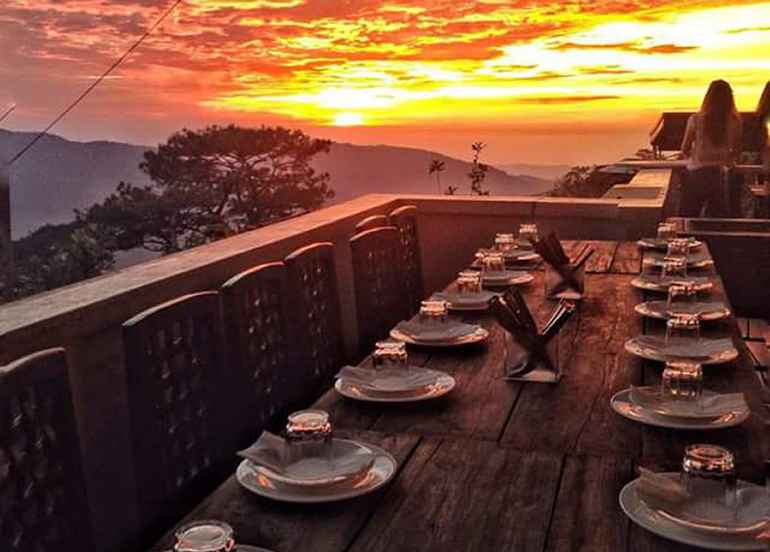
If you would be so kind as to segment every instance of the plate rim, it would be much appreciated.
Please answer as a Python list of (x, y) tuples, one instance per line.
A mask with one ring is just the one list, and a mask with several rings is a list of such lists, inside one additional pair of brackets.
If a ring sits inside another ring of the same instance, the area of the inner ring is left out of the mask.
[[(662, 416), (656, 414), (661, 420), (660, 422), (655, 418), (647, 417), (643, 419), (629, 416), (620, 411), (616, 406), (621, 400), (620, 396), (626, 394), (630, 394), (630, 388), (626, 388), (615, 393), (610, 400), (610, 405), (613, 411), (624, 418), (642, 424), (667, 429), (672, 429), (696, 431), (705, 431), (723, 429), (739, 426), (750, 417), (751, 413), (750, 408), (743, 414), (738, 416), (734, 420), (717, 425), (707, 425), (700, 423), (684, 424), (680, 422), (665, 423)], [(630, 400), (622, 402), (630, 403)], [(680, 420), (687, 418), (677, 418)]]
[[(650, 291), (664, 293), (668, 293), (668, 288), (671, 284), (664, 286), (657, 284), (645, 284), (640, 274), (632, 279), (630, 283), (632, 287), (645, 291)], [(703, 292), (712, 290), (714, 286), (714, 282), (710, 280), (700, 283), (695, 282), (696, 291)]]
[(463, 346), (480, 343), (485, 341), (490, 337), (490, 332), (485, 328), (478, 326), (478, 330), (453, 342), (439, 341), (418, 341), (393, 327), (389, 335), (391, 338), (414, 346), (438, 348), (446, 348)]
[(416, 397), (397, 397), (393, 398), (377, 397), (363, 397), (350, 394), (343, 391), (343, 384), (342, 379), (335, 380), (334, 388), (337, 393), (346, 398), (362, 402), (389, 404), (425, 402), (443, 397), (450, 393), (457, 385), (455, 377), (445, 373), (441, 378), (448, 378), (447, 382), (447, 386), (441, 393), (433, 395), (424, 395)]
[[(699, 360), (699, 364), (706, 366), (726, 364), (735, 360), (739, 357), (740, 354), (733, 342), (731, 356), (723, 360)], [(629, 349), (629, 343), (641, 336), (637, 336), (626, 339), (624, 343), (624, 349), (627, 353), (639, 358), (655, 362), (665, 362), (665, 360), (660, 358), (654, 358), (650, 356), (643, 355), (635, 351)], [(679, 358), (689, 358), (687, 357), (676, 357)]]
[(375, 492), (393, 480), (398, 471), (399, 464), (393, 455), (380, 447), (359, 441), (354, 441), (369, 448), (376, 453), (376, 460), (369, 472), (376, 469), (378, 462), (387, 463), (388, 472), (384, 478), (371, 486), (365, 488), (353, 489), (337, 495), (323, 495), (307, 496), (287, 494), (277, 494), (273, 492), (266, 492), (263, 488), (247, 485), (243, 480), (243, 470), (250, 469), (246, 465), (248, 460), (244, 460), (237, 465), (235, 476), (239, 485), (246, 490), (260, 497), (281, 502), (299, 504), (318, 504), (345, 501)]
[[(660, 316), (656, 313), (648, 309), (645, 311), (645, 305), (649, 305), (651, 303), (664, 303), (664, 301), (645, 301), (635, 305), (635, 311), (642, 316), (659, 320), (668, 320), (669, 316)], [(701, 320), (706, 322), (723, 320), (728, 318), (732, 315), (732, 311), (725, 305), (721, 311), (713, 311), (719, 314), (719, 316), (712, 315), (700, 316)]]
[[(755, 540), (746, 540), (745, 544), (737, 544), (733, 542), (725, 542), (722, 537), (722, 544), (717, 540), (686, 539), (680, 532), (675, 536), (651, 522), (651, 517), (635, 515), (632, 503), (633, 496), (639, 503), (643, 502), (636, 497), (636, 485), (640, 478), (634, 478), (623, 486), (618, 496), (618, 503), (623, 512), (632, 522), (646, 530), (660, 537), (671, 541), (694, 546), (699, 546), (710, 550), (731, 551), (761, 551), (766, 549), (766, 545)], [(646, 504), (642, 506), (647, 510), (652, 511)], [(681, 528), (683, 533), (687, 535), (685, 528)]]
[[(662, 250), (658, 245), (648, 240), (656, 239), (658, 238), (641, 238), (636, 242), (639, 247), (647, 249)], [(693, 238), (690, 243), (690, 249), (697, 249), (703, 245), (703, 241)]]

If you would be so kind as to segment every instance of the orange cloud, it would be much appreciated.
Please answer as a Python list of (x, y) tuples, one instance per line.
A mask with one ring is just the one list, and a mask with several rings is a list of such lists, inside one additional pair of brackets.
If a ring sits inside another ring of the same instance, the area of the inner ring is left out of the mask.
[[(279, 122), (319, 130), (340, 121), (384, 128), (437, 127), (456, 120), (476, 128), (504, 128), (521, 124), (557, 127), (576, 121), (618, 120), (619, 115), (637, 121), (645, 113), (696, 106), (707, 82), (716, 77), (733, 78), (746, 105), (755, 105), (754, 88), (759, 89), (770, 67), (766, 52), (770, 46), (770, 1), (648, 0), (642, 3), (629, 0), (510, 0), (459, 1), (455, 0), (188, 0), (119, 71), (120, 78), (106, 81), (77, 112), (79, 124), (96, 127), (119, 116), (123, 124), (156, 133), (210, 121)], [(83, 80), (102, 72), (163, 10), (155, 0), (6, 0), (0, 6), (0, 76), (6, 88), (0, 92), (0, 105), (9, 100), (20, 104), (15, 116), (22, 126), (41, 126), (84, 86)]]

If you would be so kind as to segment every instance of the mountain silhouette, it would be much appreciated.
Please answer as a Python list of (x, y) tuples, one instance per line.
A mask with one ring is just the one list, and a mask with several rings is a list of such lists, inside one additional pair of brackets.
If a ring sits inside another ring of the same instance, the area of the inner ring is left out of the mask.
[[(150, 180), (138, 167), (148, 147), (108, 141), (76, 142), (53, 135), (46, 135), (11, 170), (12, 185), (11, 198), (13, 236), (18, 239), (44, 224), (55, 224), (68, 222), (74, 219), (73, 209), (83, 209), (101, 200), (114, 191), (120, 180), (143, 186)], [(471, 169), (470, 163), (425, 150), (382, 145), (368, 146), (334, 143), (328, 155), (319, 155), (312, 163), (317, 170), (331, 174), (330, 186), (337, 193), (332, 203), (343, 201), (368, 193), (438, 193), (435, 175), (427, 174), (431, 160), (444, 161), (446, 169), (441, 175), (442, 187), (457, 186), (459, 194), (469, 193), (468, 173)], [(549, 180), (528, 176), (509, 174), (491, 167), (483, 187), (495, 195), (523, 195), (538, 194), (552, 187)], [(9, 159), (33, 138), (33, 133), (0, 130), (0, 159)]]

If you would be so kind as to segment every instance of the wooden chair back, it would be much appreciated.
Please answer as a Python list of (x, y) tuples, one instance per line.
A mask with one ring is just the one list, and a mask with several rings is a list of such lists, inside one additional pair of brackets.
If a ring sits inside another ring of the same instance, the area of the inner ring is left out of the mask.
[(365, 231), (355, 236), (350, 240), (352, 257), (359, 340), (359, 355), (364, 356), (371, 351), (376, 341), (386, 338), (392, 327), (408, 315), (409, 305), (403, 290), (406, 283), (406, 273), (402, 271), (402, 248), (399, 230), (392, 225)]
[(0, 368), (0, 550), (7, 552), (21, 552), (49, 550), (93, 551), (90, 516), (84, 480), (80, 446), (64, 349), (57, 348), (37, 352)]
[(425, 297), (423, 278), (420, 246), (418, 230), (417, 215), (417, 206), (408, 205), (395, 209), (389, 216), (390, 223), (399, 230), (402, 252), (402, 270), (404, 274), (404, 292), (409, 306), (408, 314), (412, 315), (418, 311), (420, 303)]
[(373, 229), (378, 228), (384, 227), (389, 225), (388, 216), (386, 215), (372, 215), (361, 220), (355, 227), (355, 233), (358, 234), (365, 231)]
[(212, 489), (222, 475), (224, 463), (234, 457), (234, 436), (226, 424), (233, 421), (237, 413), (228, 415), (228, 410), (239, 401), (233, 395), (234, 382), (231, 374), (223, 369), (222, 354), (222, 328), (220, 298), (217, 292), (209, 291), (184, 296), (144, 311), (123, 324), (123, 336), (126, 365), (128, 405), (140, 520), (143, 532), (148, 539), (190, 509)]
[(341, 367), (344, 356), (340, 308), (333, 245), (330, 241), (308, 245), (295, 251), (284, 259), (287, 271), (288, 293), (292, 299), (290, 309), (290, 334), (292, 338), (292, 354), (290, 360), (290, 377), (295, 389), (292, 403), (298, 406), (305, 406), (332, 382), (333, 377)]
[(238, 424), (238, 442), (245, 446), (257, 438), (260, 433), (286, 414), (291, 402), (291, 384), (289, 376), (289, 318), (286, 269), (282, 262), (274, 262), (258, 266), (234, 276), (224, 284), (221, 291), (222, 295), (228, 367), (233, 371), (240, 397), (240, 419), (242, 423)]

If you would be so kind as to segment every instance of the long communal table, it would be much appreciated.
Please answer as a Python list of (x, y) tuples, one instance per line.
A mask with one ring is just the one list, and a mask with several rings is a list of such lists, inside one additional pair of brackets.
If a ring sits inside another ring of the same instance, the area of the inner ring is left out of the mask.
[[(457, 379), (457, 389), (442, 399), (408, 406), (364, 404), (344, 399), (331, 390), (313, 406), (329, 410), (338, 433), (378, 445), (392, 452), (399, 462), (399, 473), (389, 486), (373, 494), (345, 502), (313, 506), (284, 504), (262, 499), (241, 488), (232, 476), (182, 521), (215, 517), (233, 524), (240, 541), (280, 552), (417, 551), (477, 550), (482, 551), (611, 551), (694, 550), (657, 537), (628, 521), (618, 506), (618, 495), (623, 485), (635, 477), (636, 465), (678, 471), (685, 445), (695, 442), (722, 444), (735, 452), (739, 477), (763, 483), (763, 459), (769, 457), (770, 431), (756, 414), (739, 427), (709, 432), (683, 432), (643, 426), (616, 415), (609, 406), (610, 396), (627, 386), (658, 383), (662, 366), (631, 357), (622, 349), (626, 338), (639, 334), (664, 332), (663, 322), (644, 320), (632, 310), (647, 295), (631, 287), (631, 279), (640, 272), (642, 256), (635, 243), (590, 242), (598, 251), (589, 261), (586, 282), (587, 296), (582, 305), (575, 338), (575, 353), (566, 365), (566, 377), (557, 385), (506, 382), (502, 380), (503, 332), (489, 315), (467, 316), (491, 331), (488, 343), (457, 350), (411, 351), (411, 362), (447, 372)], [(707, 325), (705, 335), (732, 335), (741, 355), (730, 365), (705, 367), (705, 386), (716, 391), (744, 391), (754, 412), (762, 413), (756, 376), (734, 319)], [(543, 271), (535, 271), (536, 280), (523, 291), (532, 311), (543, 322), (554, 305), (544, 298)], [(153, 550), (167, 550), (172, 542), (171, 531)], [(719, 277), (712, 296), (725, 297)], [(569, 242), (566, 249), (576, 251), (584, 242)]]

